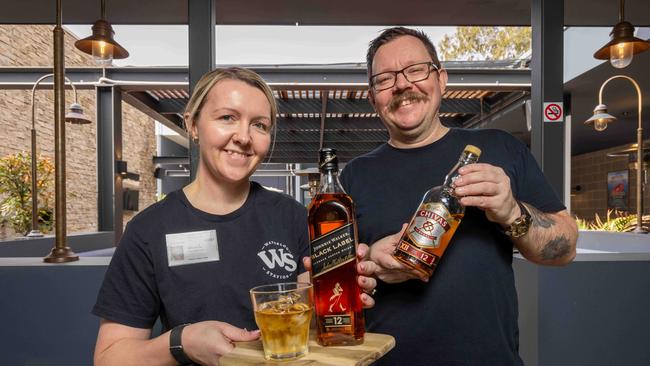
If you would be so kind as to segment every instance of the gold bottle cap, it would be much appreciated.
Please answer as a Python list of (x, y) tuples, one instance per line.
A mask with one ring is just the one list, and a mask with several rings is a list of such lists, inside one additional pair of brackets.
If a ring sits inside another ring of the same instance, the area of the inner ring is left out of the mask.
[(466, 145), (464, 151), (466, 151), (476, 155), (479, 156), (481, 155), (481, 149), (473, 145)]

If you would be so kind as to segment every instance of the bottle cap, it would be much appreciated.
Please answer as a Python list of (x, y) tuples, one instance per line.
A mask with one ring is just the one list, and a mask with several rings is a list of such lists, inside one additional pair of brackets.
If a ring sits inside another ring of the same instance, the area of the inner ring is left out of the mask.
[(464, 151), (469, 152), (475, 155), (480, 156), (481, 154), (481, 149), (473, 145), (466, 145)]
[(338, 159), (336, 153), (336, 149), (332, 148), (322, 148), (319, 152), (319, 169), (322, 170), (338, 169)]

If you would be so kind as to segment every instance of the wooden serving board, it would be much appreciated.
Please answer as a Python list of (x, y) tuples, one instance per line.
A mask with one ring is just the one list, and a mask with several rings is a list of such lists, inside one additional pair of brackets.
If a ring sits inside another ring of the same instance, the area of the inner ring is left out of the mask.
[(363, 345), (339, 347), (324, 347), (317, 344), (314, 331), (310, 335), (309, 353), (303, 357), (290, 361), (268, 361), (264, 359), (261, 340), (249, 342), (237, 342), (235, 350), (220, 359), (220, 366), (251, 366), (255, 365), (274, 366), (280, 365), (285, 366), (363, 366), (368, 365), (383, 356), (395, 346), (395, 339), (389, 335), (373, 333), (365, 333)]

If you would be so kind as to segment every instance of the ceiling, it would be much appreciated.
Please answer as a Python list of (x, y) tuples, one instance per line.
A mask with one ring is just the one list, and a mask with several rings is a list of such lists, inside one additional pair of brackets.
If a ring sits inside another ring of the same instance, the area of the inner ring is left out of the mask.
[[(315, 163), (320, 146), (336, 148), (340, 161), (346, 161), (370, 151), (387, 141), (388, 135), (383, 124), (367, 100), (367, 91), (359, 89), (328, 90), (306, 89), (301, 90), (274, 90), (279, 109), (278, 128), (271, 163)], [(494, 112), (502, 101), (518, 92), (483, 90), (453, 90), (445, 92), (440, 115), (445, 126), (464, 127), (484, 115)], [(187, 97), (177, 98), (179, 94), (187, 94), (187, 90), (164, 90), (130, 91), (129, 94), (140, 99), (146, 98), (145, 94), (156, 99), (166, 115), (180, 115), (187, 101)]]
[[(385, 0), (331, 1), (305, 0), (280, 0), (271, 2), (258, 0), (215, 0), (216, 24), (321, 25), (389, 25), (396, 24), (421, 25), (530, 25), (530, 0), (502, 0), (410, 1), (408, 6), (396, 6), (396, 2)], [(581, 123), (591, 115), (591, 110), (597, 102), (597, 92), (601, 82), (618, 71), (605, 63), (565, 83), (565, 91), (571, 95), (572, 133), (572, 153), (576, 154), (634, 142), (636, 123), (636, 100), (634, 90), (626, 81), (612, 81), (605, 92), (605, 102), (610, 106), (610, 112), (621, 119), (604, 132), (598, 133)], [(187, 24), (187, 0), (108, 0), (106, 4), (107, 19), (114, 24)], [(617, 21), (618, 2), (614, 0), (565, 0), (565, 26), (610, 26)], [(488, 95), (484, 100), (514, 102), (507, 108), (494, 108), (491, 115), (487, 114), (488, 126), (506, 129), (526, 142), (529, 138), (524, 107), (521, 103), (522, 91), (517, 93)], [(2, 0), (4, 5), (0, 14), (0, 23), (53, 23), (55, 8), (52, 0), (35, 0), (18, 2)], [(99, 17), (99, 0), (62, 0), (64, 24), (91, 23)], [(315, 112), (320, 101), (292, 101), (285, 103), (285, 108), (302, 102), (306, 110), (295, 109), (281, 118), (280, 126), (298, 118), (320, 128), (320, 114)], [(650, 0), (626, 0), (626, 18), (636, 26), (650, 26)], [(650, 51), (637, 56), (632, 65), (620, 72), (636, 77), (644, 90), (650, 83), (650, 76), (647, 69), (650, 64)], [(366, 104), (361, 113), (325, 114), (330, 119), (339, 121), (363, 118), (378, 127), (376, 116), (368, 113)], [(446, 122), (471, 125), (476, 121), (475, 114), (463, 113), (445, 117)], [(315, 70), (308, 81), (298, 89), (308, 91), (312, 83), (318, 83), (322, 89), (325, 70)], [(278, 141), (289, 138), (290, 129), (279, 131)], [(647, 115), (650, 111), (649, 101), (650, 93), (646, 93), (643, 104)], [(355, 70), (349, 75), (338, 73), (341, 81), (357, 76)], [(650, 135), (650, 127), (645, 117), (646, 136)], [(166, 114), (175, 124), (180, 117)], [(175, 108), (182, 108), (183, 99), (170, 102), (179, 104)], [(363, 100), (363, 95), (355, 94), (352, 100)], [(324, 134), (323, 141), (327, 141), (335, 135)], [(264, 78), (273, 84), (274, 74)], [(330, 85), (335, 85), (338, 81), (329, 77)], [(328, 104), (339, 103), (330, 98)], [(343, 100), (350, 100), (350, 93)], [(169, 104), (163, 103), (168, 108), (174, 108)], [(302, 143), (314, 143), (313, 139)], [(278, 90), (284, 87), (274, 85)], [(318, 89), (312, 86), (312, 93)], [(293, 90), (285, 87), (287, 93)], [(464, 99), (458, 106), (468, 101)], [(281, 107), (283, 98), (280, 93)]]
[[(340, 149), (344, 159), (375, 147), (386, 138), (386, 132), (365, 98), (366, 80), (365, 67), (361, 64), (253, 67), (274, 89), (280, 105), (278, 140), (274, 157), (279, 162), (305, 162), (313, 159), (320, 144), (320, 127), (322, 111), (322, 89), (327, 91), (323, 143)], [(524, 101), (529, 98), (530, 84), (530, 70), (514, 63), (472, 62), (451, 62), (446, 64), (449, 74), (449, 84), (442, 110), (444, 123), (455, 126), (500, 128), (509, 132), (525, 142), (530, 141)], [(636, 120), (636, 94), (631, 84), (624, 80), (613, 80), (604, 92), (604, 101), (619, 120), (603, 132), (598, 133), (582, 122), (588, 118), (597, 102), (597, 93), (602, 82), (619, 71), (627, 75), (633, 75), (646, 92), (643, 100), (645, 137), (650, 139), (650, 93), (646, 90), (650, 82), (650, 74), (646, 70), (650, 62), (650, 51), (636, 56), (631, 65), (623, 70), (615, 70), (607, 62), (565, 83), (565, 92), (571, 95), (570, 113), (572, 117), (572, 154), (574, 155), (635, 142)], [(108, 78), (121, 81), (124, 100), (183, 135), (181, 113), (187, 101), (187, 68), (136, 68), (110, 68), (106, 70)], [(0, 68), (0, 89), (30, 89), (35, 81), (51, 68)], [(92, 89), (102, 73), (98, 68), (67, 68), (66, 75), (80, 88)], [(184, 143), (182, 138), (176, 142)]]
[[(279, 107), (278, 126), (273, 152), (270, 163), (315, 163), (321, 146), (337, 148), (339, 160), (344, 162), (374, 149), (387, 140), (388, 134), (383, 124), (368, 101), (367, 85), (363, 82), (349, 82), (365, 78), (365, 67), (355, 64), (338, 66), (337, 70), (341, 77), (346, 77), (349, 83), (333, 83), (325, 85), (314, 81), (306, 83), (313, 68), (289, 67), (276, 68), (272, 75), (264, 72), (264, 68), (255, 68), (272, 86)], [(529, 87), (529, 70), (518, 63), (506, 62), (449, 62), (445, 64), (450, 76), (449, 89), (444, 93), (439, 116), (445, 125), (457, 127), (471, 127), (507, 108), (512, 102), (528, 95)], [(164, 119), (182, 129), (182, 114), (189, 97), (186, 87), (167, 88), (160, 86), (153, 88), (130, 86), (125, 92), (124, 100), (142, 110), (149, 108), (157, 120)], [(278, 82), (285, 77), (293, 78), (291, 83)], [(330, 82), (337, 79), (335, 75), (330, 74), (327, 78)]]
[[(225, 25), (246, 24), (271, 25), (377, 25), (530, 25), (530, 0), (458, 0), (452, 1), (430, 0), (409, 1), (407, 6), (392, 0), (331, 0), (327, 1), (317, 0), (216, 0), (216, 23)], [(187, 0), (107, 0), (106, 5), (106, 17), (112, 24), (188, 24)], [(565, 26), (610, 26), (617, 22), (617, 0), (565, 0)], [(2, 0), (2, 11), (0, 15), (0, 24), (53, 24), (55, 20), (55, 2), (51, 0), (36, 0), (24, 1)], [(99, 18), (100, 0), (62, 0), (63, 24), (90, 24)], [(650, 26), (650, 0), (626, 0), (627, 20), (638, 26)]]
[[(340, 160), (345, 161), (371, 150), (387, 140), (387, 132), (367, 99), (367, 78), (365, 64), (340, 64), (336, 65), (320, 65), (248, 66), (263, 77), (272, 88), (279, 106), (278, 127), (272, 163), (314, 163), (320, 146), (337, 148)], [(450, 126), (469, 128), (501, 119), (504, 114), (511, 115), (512, 105), (526, 98), (530, 91), (530, 69), (520, 61), (466, 61), (444, 63), (449, 79), (440, 110), (442, 122)], [(66, 69), (66, 76), (80, 89), (94, 89), (98, 84), (119, 86), (123, 100), (185, 137), (174, 141), (187, 146), (186, 134), (183, 125), (182, 114), (189, 97), (188, 88), (188, 70), (184, 67), (153, 67), (105, 68), (72, 67)], [(52, 69), (35, 67), (0, 67), (0, 89), (31, 89), (36, 80)], [(514, 117), (512, 127), (504, 127), (516, 135), (521, 121)], [(525, 140), (527, 134), (525, 130), (517, 136)], [(50, 88), (51, 83), (42, 83), (41, 87)]]

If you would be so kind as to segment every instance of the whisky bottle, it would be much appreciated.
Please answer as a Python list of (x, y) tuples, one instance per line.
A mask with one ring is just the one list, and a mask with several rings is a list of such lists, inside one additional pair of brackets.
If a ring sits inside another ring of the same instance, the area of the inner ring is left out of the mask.
[(432, 275), (438, 263), (443, 255), (464, 215), (465, 209), (460, 203), (458, 198), (454, 193), (454, 182), (459, 176), (458, 169), (465, 165), (477, 162), (481, 154), (481, 150), (477, 146), (467, 145), (458, 161), (446, 176), (443, 185), (432, 188), (425, 193), (418, 208), (401, 238), (393, 255), (398, 260), (429, 277)]
[(318, 344), (325, 346), (355, 345), (363, 343), (365, 328), (364, 318), (357, 277), (356, 265), (357, 229), (353, 201), (343, 190), (338, 177), (338, 162), (335, 149), (323, 148), (320, 152), (319, 168), (321, 175), (319, 188), (309, 207), (309, 231), (311, 243), (311, 255), (312, 267), (311, 276), (314, 289), (314, 297)]

